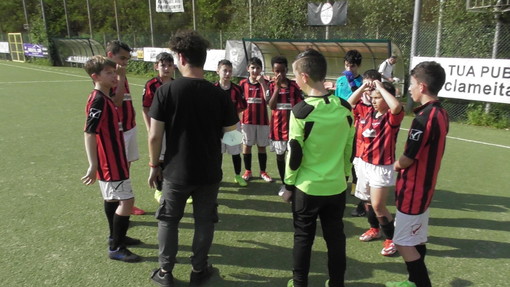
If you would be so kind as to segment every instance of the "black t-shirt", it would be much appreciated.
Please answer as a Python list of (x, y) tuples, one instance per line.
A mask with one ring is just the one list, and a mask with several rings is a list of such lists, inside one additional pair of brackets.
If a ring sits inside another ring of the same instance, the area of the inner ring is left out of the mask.
[(163, 175), (165, 179), (175, 184), (195, 185), (216, 183), (221, 181), (222, 176), (221, 165), (222, 161), (221, 146), (221, 139), (223, 135), (223, 127), (235, 125), (239, 120), (230, 97), (222, 89), (203, 79), (185, 78), (177, 79), (162, 86), (158, 89), (149, 113), (150, 117), (165, 122), (166, 146)]

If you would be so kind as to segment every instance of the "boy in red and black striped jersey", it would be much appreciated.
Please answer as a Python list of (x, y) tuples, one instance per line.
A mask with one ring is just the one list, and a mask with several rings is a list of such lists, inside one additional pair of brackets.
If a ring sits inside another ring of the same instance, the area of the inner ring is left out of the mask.
[(395, 194), (397, 208), (394, 241), (395, 245), (405, 261), (409, 275), (408, 280), (403, 282), (388, 282), (385, 286), (408, 286), (429, 287), (431, 283), (425, 263), (426, 247), (428, 228), (429, 208), (434, 192), (441, 161), (445, 148), (446, 137), (449, 127), (448, 115), (439, 102), (437, 96), (445, 82), (446, 76), (445, 72), (441, 65), (433, 61), (419, 63), (411, 72), (411, 82), (408, 90), (413, 100), (422, 105), (414, 110), (415, 117), (410, 128), (403, 155), (395, 162), (394, 169), (398, 171)]
[[(167, 52), (160, 52), (156, 57), (156, 61), (154, 65), (154, 69), (158, 72), (158, 76), (155, 77), (146, 82), (143, 92), (142, 98), (143, 114), (144, 121), (148, 132), (150, 128), (150, 117), (148, 114), (154, 98), (156, 91), (160, 86), (173, 80), (172, 76), (175, 70), (174, 60), (171, 54)], [(154, 197), (159, 204), (162, 193), (159, 186), (155, 191)], [(163, 137), (163, 143), (160, 157), (159, 159), (161, 164), (164, 160), (165, 146), (165, 137)]]
[[(392, 240), (394, 231), (393, 217), (386, 207), (386, 203), (389, 193), (389, 187), (394, 186), (396, 178), (396, 174), (393, 169), (395, 158), (396, 141), (400, 126), (404, 116), (403, 107), (395, 97), (395, 87), (389, 83), (383, 83), (378, 80), (365, 80), (363, 84), (349, 100), (349, 102), (356, 102), (353, 113), (358, 117), (357, 140), (358, 145), (357, 150), (358, 156), (355, 168), (358, 179), (355, 196), (366, 202), (368, 221), (371, 228), (360, 236), (360, 241), (369, 241), (381, 237), (381, 229), (386, 237), (381, 254), (387, 256), (396, 253), (396, 248)], [(370, 90), (371, 106), (366, 106), (360, 98), (365, 90)]]
[[(120, 107), (119, 112), (121, 119), (124, 136), (125, 146), (128, 162), (130, 163), (139, 159), (138, 146), (136, 136), (137, 132), (135, 118), (135, 111), (132, 102), (128, 81), (126, 75), (126, 69), (131, 56), (130, 52), (133, 50), (127, 44), (117, 40), (109, 42), (106, 48), (107, 57), (113, 60), (117, 64), (116, 69), (118, 81), (118, 84), (112, 88), (112, 98), (117, 107)], [(132, 214), (137, 215), (142, 215), (146, 213), (143, 210), (133, 206), (133, 210)]]
[(243, 90), (243, 95), (247, 103), (247, 108), (243, 113), (241, 124), (243, 136), (243, 157), (246, 170), (242, 177), (247, 181), (251, 179), (252, 175), (251, 167), (252, 159), (252, 146), (256, 144), (258, 148), (258, 156), (260, 171), (260, 175), (263, 180), (267, 182), (272, 182), (272, 178), (266, 172), (267, 159), (266, 148), (269, 144), (269, 120), (267, 108), (267, 101), (269, 98), (268, 81), (262, 76), (262, 62), (258, 57), (253, 57), (248, 60), (248, 65), (247, 69), (249, 73), (249, 78), (241, 80), (239, 84)]
[[(224, 59), (219, 61), (217, 68), (217, 73), (219, 76), (219, 81), (214, 85), (220, 87), (229, 94), (236, 112), (241, 119), (242, 112), (247, 108), (247, 103), (243, 95), (241, 87), (231, 82), (231, 79), (233, 67), (232, 63), (228, 60)], [(247, 186), (247, 183), (240, 174), (241, 172), (241, 165), (242, 163), (240, 154), (242, 150), (242, 144), (231, 146), (222, 143), (222, 153), (226, 152), (232, 156), (232, 161), (235, 175), (233, 180), (242, 187)], [(237, 123), (237, 130), (241, 132), (241, 127), (240, 123)]]
[(129, 177), (128, 161), (126, 157), (121, 122), (116, 106), (110, 96), (110, 89), (117, 84), (116, 71), (116, 63), (102, 56), (96, 56), (85, 62), (85, 69), (93, 80), (95, 86), (87, 101), (86, 112), (87, 118), (85, 126), (85, 145), (89, 166), (86, 175), (82, 177), (82, 182), (86, 185), (91, 185), (98, 179), (104, 202), (105, 213), (110, 226), (109, 249), (109, 255), (111, 259), (129, 262), (139, 261), (141, 258), (137, 255), (130, 252), (124, 245), (139, 244), (140, 241), (126, 236), (129, 225), (130, 214), (134, 203), (134, 196)]
[(285, 155), (287, 150), (287, 146), (289, 129), (289, 121), (292, 108), (303, 99), (302, 93), (296, 82), (287, 78), (288, 62), (284, 56), (276, 56), (271, 59), (272, 70), (274, 74), (274, 78), (269, 87), (269, 92), (271, 96), (269, 100), (268, 105), (271, 110), (270, 132), (271, 146), (271, 151), (276, 152), (276, 158), (277, 166), (282, 183), (282, 187), (279, 192), (280, 196), (283, 192), (284, 188), (285, 164)]

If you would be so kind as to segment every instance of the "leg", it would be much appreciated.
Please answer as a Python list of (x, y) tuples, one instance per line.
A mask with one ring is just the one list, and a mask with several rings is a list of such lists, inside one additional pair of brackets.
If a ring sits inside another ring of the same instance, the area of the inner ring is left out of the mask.
[(281, 154), (277, 154), (276, 157), (277, 166), (282, 184), (284, 184), (285, 168), (285, 153)]
[(335, 287), (344, 287), (344, 278), (346, 267), (346, 242), (343, 221), (343, 214), (345, 209), (346, 197), (346, 191), (338, 195), (322, 198), (323, 204), (319, 214), (324, 238), (326, 242), (328, 250), (328, 266), (330, 281), (328, 286)]
[(258, 156), (260, 171), (261, 173), (266, 171), (267, 161), (266, 147), (264, 145), (263, 147), (259, 146), (258, 147)]
[(380, 188), (371, 187), (370, 189), (371, 199), (371, 203), (376, 216), (381, 228), (387, 239), (393, 239), (394, 227), (393, 217), (389, 211), (386, 206), (387, 199), (389, 195), (389, 187), (378, 187)]

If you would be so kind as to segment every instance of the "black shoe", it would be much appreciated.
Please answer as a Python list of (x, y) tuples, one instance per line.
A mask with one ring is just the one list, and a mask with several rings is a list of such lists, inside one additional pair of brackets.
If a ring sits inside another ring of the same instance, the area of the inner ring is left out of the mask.
[(195, 272), (192, 270), (190, 274), (190, 287), (195, 287), (200, 286), (209, 280), (212, 275), (213, 275), (214, 271), (212, 265), (208, 264), (205, 269), (199, 272)]
[[(129, 246), (138, 245), (142, 243), (141, 240), (129, 237), (130, 236), (125, 236), (125, 239), (120, 243), (126, 246)], [(113, 240), (110, 236), (108, 239), (108, 243), (110, 247), (111, 245)]]
[(160, 269), (155, 269), (150, 277), (152, 281), (160, 286), (165, 287), (173, 287), (174, 285), (174, 280), (173, 276), (171, 272), (164, 273), (164, 276), (161, 276), (160, 273)]
[(108, 250), (108, 254), (110, 259), (117, 260), (130, 263), (134, 262), (138, 262), (142, 260), (143, 259), (139, 256), (133, 253), (126, 248), (124, 247), (120, 247), (115, 250)]
[(361, 201), (360, 201), (355, 209), (351, 212), (351, 216), (356, 217), (362, 217), (366, 215), (366, 211), (364, 205), (365, 204)]

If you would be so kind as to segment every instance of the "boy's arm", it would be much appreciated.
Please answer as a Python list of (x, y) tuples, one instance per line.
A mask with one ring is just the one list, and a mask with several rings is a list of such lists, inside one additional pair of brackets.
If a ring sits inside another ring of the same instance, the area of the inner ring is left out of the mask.
[(149, 132), (151, 119), (149, 115), (148, 115), (150, 108), (148, 107), (143, 107), (143, 118), (146, 126), (147, 132)]
[(349, 124), (349, 128), (347, 138), (347, 140), (344, 152), (344, 172), (346, 177), (351, 175), (352, 169), (352, 154), (354, 142), (355, 133), (354, 120), (353, 118), (350, 114), (347, 118)]
[(410, 166), (414, 163), (414, 159), (408, 157), (404, 155), (401, 155), (399, 159), (394, 163), (394, 170), (399, 171), (399, 170), (404, 169)]
[(383, 97), (389, 108), (391, 113), (394, 115), (398, 114), (402, 111), (403, 107), (398, 99), (391, 94), (385, 89), (380, 81), (376, 80), (374, 82), (376, 89), (380, 92)]
[[(280, 85), (277, 79), (276, 78), (273, 85), (270, 85), (269, 91), (271, 95), (271, 96), (268, 102), (268, 105), (271, 110), (275, 110), (277, 105), (278, 94), (281, 86)], [(279, 74), (278, 77), (280, 76)]]
[(269, 94), (269, 89), (267, 85), (267, 83), (263, 75), (258, 75), (256, 79), (260, 84), (262, 89), (263, 96), (266, 101), (268, 101), (270, 95)]
[(358, 103), (362, 96), (365, 91), (366, 90), (370, 88), (371, 84), (369, 81), (364, 81), (362, 85), (347, 99), (348, 103), (353, 107)]
[(150, 188), (156, 188), (159, 180), (160, 182), (162, 179), (161, 169), (159, 165), (159, 158), (161, 151), (162, 145), (163, 135), (165, 131), (165, 123), (161, 121), (151, 118), (148, 138), (149, 156), (150, 157), (149, 161), (150, 171), (149, 175), (148, 182)]
[(286, 188), (291, 191), (295, 190), (294, 189), (295, 181), (298, 174), (302, 159), (303, 155), (304, 135), (304, 121), (296, 118), (293, 111), (291, 114), (289, 122), (289, 149), (288, 154), (286, 158), (285, 181)]
[(84, 132), (84, 136), (85, 148), (89, 165), (86, 175), (81, 178), (83, 184), (88, 185), (93, 184), (96, 180), (97, 172), (98, 168), (97, 149), (97, 145), (96, 134)]
[(112, 99), (117, 107), (121, 107), (123, 103), (124, 97), (124, 95), (126, 91), (125, 85), (126, 81), (126, 66), (122, 66), (117, 64), (116, 72), (117, 74), (118, 83), (115, 90), (115, 94), (113, 95)]

